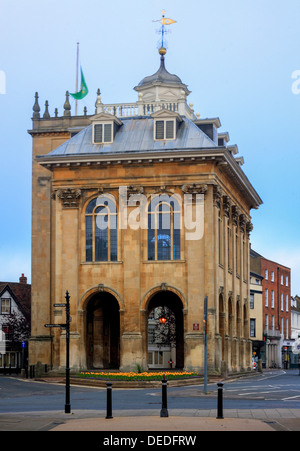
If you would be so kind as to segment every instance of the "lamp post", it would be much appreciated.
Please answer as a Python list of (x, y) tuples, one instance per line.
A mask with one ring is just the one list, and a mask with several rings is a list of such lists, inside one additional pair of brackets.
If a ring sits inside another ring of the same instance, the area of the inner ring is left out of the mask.
[(66, 396), (65, 409), (65, 413), (70, 413), (71, 411), (70, 398), (70, 375), (69, 356), (70, 334), (70, 297), (68, 291), (67, 291), (65, 296), (66, 300)]
[(203, 319), (204, 325), (204, 330), (203, 334), (204, 340), (204, 393), (207, 394), (207, 315), (208, 301), (208, 297), (206, 296), (204, 300), (204, 321)]
[(65, 413), (71, 413), (70, 396), (70, 371), (69, 358), (70, 336), (70, 324), (71, 320), (70, 313), (70, 296), (67, 290), (65, 298), (67, 303), (54, 304), (54, 307), (65, 307), (66, 313), (66, 324), (45, 324), (44, 326), (48, 328), (58, 327), (62, 329), (62, 330), (66, 330), (66, 382), (65, 405)]

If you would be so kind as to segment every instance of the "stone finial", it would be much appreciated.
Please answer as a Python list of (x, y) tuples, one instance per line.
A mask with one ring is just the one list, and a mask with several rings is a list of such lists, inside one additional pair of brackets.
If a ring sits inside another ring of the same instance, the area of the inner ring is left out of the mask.
[(71, 111), (70, 113), (71, 107), (71, 106), (69, 102), (69, 91), (66, 91), (66, 100), (64, 104), (64, 116), (71, 116)]
[(38, 102), (38, 92), (36, 92), (35, 95), (35, 102), (33, 108), (33, 119), (39, 119), (40, 117), (40, 108)]
[(45, 106), (45, 111), (43, 117), (45, 119), (51, 118), (50, 117), (50, 116), (48, 108), (49, 105), (47, 100), (46, 99)]
[(87, 114), (87, 108), (88, 107), (84, 106), (84, 116), (88, 115)]
[(58, 110), (59, 109), (55, 108), (55, 112), (54, 112), (56, 119), (58, 116)]
[(101, 99), (101, 93), (99, 88), (98, 87), (97, 94), (97, 98), (95, 104), (96, 109), (95, 113), (97, 114), (103, 111), (103, 105)]

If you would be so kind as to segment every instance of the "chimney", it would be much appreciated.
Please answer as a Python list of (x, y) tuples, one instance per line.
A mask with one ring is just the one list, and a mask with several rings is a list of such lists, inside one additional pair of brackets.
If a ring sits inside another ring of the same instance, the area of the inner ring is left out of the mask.
[(21, 278), (20, 276), (19, 281), (19, 283), (23, 284), (27, 284), (27, 276), (26, 278), (22, 272)]

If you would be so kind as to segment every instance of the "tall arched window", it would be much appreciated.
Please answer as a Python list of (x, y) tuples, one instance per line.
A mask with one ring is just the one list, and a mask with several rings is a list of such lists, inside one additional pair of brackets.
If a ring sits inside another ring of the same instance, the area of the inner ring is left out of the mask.
[(117, 260), (117, 214), (115, 202), (111, 198), (104, 196), (100, 196), (92, 200), (88, 205), (86, 209), (86, 262), (115, 261)]
[(148, 208), (148, 260), (180, 260), (180, 230), (181, 220), (180, 215), (181, 213), (179, 204), (177, 200), (167, 195), (162, 195), (153, 199)]

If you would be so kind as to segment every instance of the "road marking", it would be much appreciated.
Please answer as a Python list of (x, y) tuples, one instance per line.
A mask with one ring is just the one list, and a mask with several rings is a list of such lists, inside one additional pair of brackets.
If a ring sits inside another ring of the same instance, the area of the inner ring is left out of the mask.
[(286, 401), (291, 400), (296, 398), (300, 398), (300, 395), (295, 395), (297, 396), (287, 397), (289, 398), (284, 398), (281, 400)]

